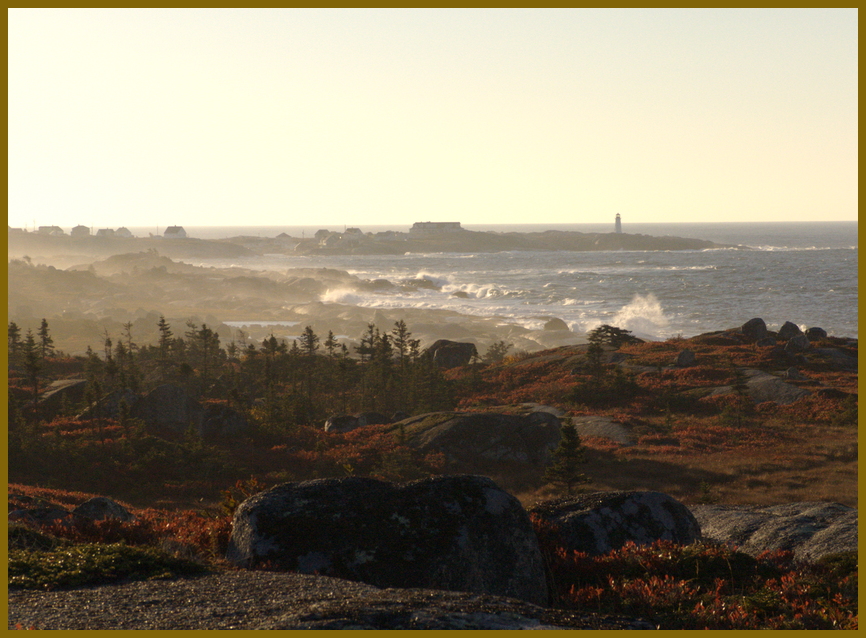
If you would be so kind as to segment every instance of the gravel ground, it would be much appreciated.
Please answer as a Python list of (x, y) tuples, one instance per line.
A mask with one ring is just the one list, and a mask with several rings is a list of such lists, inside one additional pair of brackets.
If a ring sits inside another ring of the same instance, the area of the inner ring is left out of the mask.
[(164, 581), (146, 581), (49, 592), (26, 590), (9, 590), (8, 628), (63, 629), (382, 629), (653, 629), (652, 625), (636, 620), (584, 615), (539, 607), (514, 599), (470, 593), (415, 589), (380, 589), (366, 584), (319, 576), (257, 571), (232, 571), (193, 578)]

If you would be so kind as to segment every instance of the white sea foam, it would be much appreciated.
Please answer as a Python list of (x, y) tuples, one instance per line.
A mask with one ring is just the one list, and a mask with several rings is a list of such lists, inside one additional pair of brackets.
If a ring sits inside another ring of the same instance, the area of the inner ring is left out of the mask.
[(644, 296), (639, 294), (634, 296), (631, 302), (622, 308), (618, 312), (609, 323), (617, 327), (631, 331), (636, 336), (646, 339), (659, 339), (665, 337), (670, 323), (655, 295), (650, 293)]

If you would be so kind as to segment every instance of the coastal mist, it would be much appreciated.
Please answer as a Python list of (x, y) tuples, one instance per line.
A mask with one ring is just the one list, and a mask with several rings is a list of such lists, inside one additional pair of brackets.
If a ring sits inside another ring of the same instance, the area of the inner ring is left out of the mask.
[[(575, 333), (583, 333), (605, 323), (624, 328), (645, 339), (664, 339), (679, 335), (687, 337), (740, 325), (752, 317), (761, 317), (774, 328), (789, 320), (803, 328), (818, 326), (835, 335), (858, 337), (857, 283), (857, 223), (815, 223), (645, 224), (624, 227), (624, 232), (657, 236), (693, 237), (712, 241), (732, 248), (677, 251), (609, 251), (587, 252), (552, 251), (381, 255), (268, 255), (236, 259), (201, 259), (188, 261), (204, 266), (248, 268), (280, 272), (293, 268), (331, 268), (345, 270), (363, 279), (428, 280), (429, 287), (409, 292), (361, 293), (337, 287), (327, 291), (321, 301), (375, 308), (447, 309), (469, 316), (493, 317), (531, 329), (538, 329), (553, 316), (564, 320)], [(318, 227), (209, 227), (187, 229), (191, 237), (222, 238), (237, 236), (272, 237), (283, 231), (294, 237), (312, 237)], [(466, 226), (468, 230), (496, 232), (538, 232), (546, 230), (568, 230), (582, 232), (611, 232), (613, 225), (577, 224), (569, 225)], [(258, 317), (234, 316), (225, 320), (256, 322)], [(363, 232), (380, 232), (384, 227), (362, 227)]]

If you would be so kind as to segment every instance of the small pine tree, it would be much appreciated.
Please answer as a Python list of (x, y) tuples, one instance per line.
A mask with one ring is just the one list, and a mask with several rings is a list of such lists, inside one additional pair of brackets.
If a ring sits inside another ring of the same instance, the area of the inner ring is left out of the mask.
[(41, 358), (44, 360), (46, 358), (54, 355), (54, 351), (53, 338), (50, 336), (47, 319), (43, 318), (38, 332)]
[(581, 443), (575, 427), (572, 423), (561, 426), (561, 439), (557, 448), (552, 452), (553, 460), (545, 471), (543, 478), (546, 483), (565, 487), (567, 495), (571, 496), (574, 488), (578, 485), (590, 482), (589, 478), (580, 471), (580, 466), (585, 463), (585, 449)]

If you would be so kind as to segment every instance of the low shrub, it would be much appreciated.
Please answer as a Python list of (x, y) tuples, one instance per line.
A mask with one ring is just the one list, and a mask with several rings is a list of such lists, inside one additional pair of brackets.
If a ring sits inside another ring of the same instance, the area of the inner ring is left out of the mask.
[(70, 588), (129, 580), (149, 580), (203, 574), (209, 570), (200, 563), (174, 557), (155, 548), (145, 547), (133, 547), (122, 544), (84, 544), (49, 550), (10, 550), (8, 559), (9, 586), (15, 588), (50, 590), (62, 588)]

